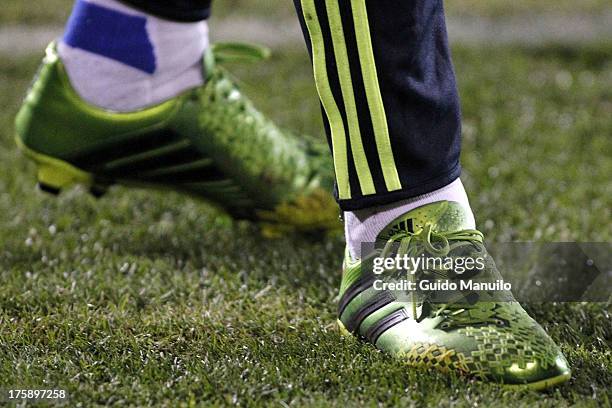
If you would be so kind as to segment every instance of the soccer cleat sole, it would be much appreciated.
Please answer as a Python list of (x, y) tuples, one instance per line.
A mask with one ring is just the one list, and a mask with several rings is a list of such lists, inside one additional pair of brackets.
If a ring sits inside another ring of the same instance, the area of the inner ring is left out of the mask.
[[(499, 385), (503, 386), (504, 388), (516, 390), (531, 390), (538, 391), (548, 389), (555, 386), (563, 383), (567, 381), (571, 378), (571, 372), (568, 372), (561, 375), (530, 383), (518, 384), (506, 384), (500, 383)], [(355, 338), (355, 336), (350, 332), (338, 318), (337, 323), (339, 329), (339, 333), (344, 337), (350, 337)], [(478, 379), (477, 381), (482, 382), (486, 382)]]
[(503, 384), (504, 387), (511, 389), (520, 390), (525, 389), (538, 391), (548, 389), (563, 383), (567, 381), (571, 378), (571, 372), (568, 373), (531, 383), (519, 384)]

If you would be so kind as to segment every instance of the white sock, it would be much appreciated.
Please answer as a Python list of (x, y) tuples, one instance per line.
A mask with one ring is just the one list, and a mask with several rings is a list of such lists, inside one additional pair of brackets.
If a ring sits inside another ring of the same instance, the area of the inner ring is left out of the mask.
[(388, 205), (349, 212), (344, 212), (345, 232), (346, 241), (352, 258), (361, 258), (361, 244), (367, 242), (374, 242), (379, 233), (392, 221), (398, 217), (414, 209), (430, 203), (441, 201), (452, 201), (460, 203), (468, 212), (468, 224), (469, 228), (475, 228), (475, 222), (464, 187), (460, 179), (456, 179), (455, 181), (446, 186), (432, 192), (416, 197)]
[(174, 22), (161, 19), (125, 5), (115, 0), (78, 0), (66, 28), (66, 32), (58, 47), (59, 54), (65, 66), (72, 85), (84, 100), (99, 107), (120, 112), (129, 112), (160, 103), (173, 97), (186, 90), (203, 84), (202, 57), (208, 45), (208, 27), (206, 21), (191, 23)]

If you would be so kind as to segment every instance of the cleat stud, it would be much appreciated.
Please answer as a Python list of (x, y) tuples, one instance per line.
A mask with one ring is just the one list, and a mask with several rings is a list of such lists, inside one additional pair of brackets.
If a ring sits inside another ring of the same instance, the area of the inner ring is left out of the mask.
[(44, 192), (55, 196), (58, 196), (61, 190), (60, 189), (41, 182), (37, 183), (39, 189)]

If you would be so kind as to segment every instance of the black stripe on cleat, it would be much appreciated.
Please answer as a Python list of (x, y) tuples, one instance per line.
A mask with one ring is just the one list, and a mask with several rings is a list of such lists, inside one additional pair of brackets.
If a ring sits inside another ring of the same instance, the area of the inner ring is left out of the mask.
[(56, 196), (60, 194), (61, 189), (46, 184), (41, 182), (38, 182), (38, 188), (42, 191), (49, 194), (54, 195)]
[(374, 276), (369, 274), (365, 274), (358, 278), (344, 293), (340, 300), (339, 305), (338, 312), (338, 316), (342, 315), (345, 309), (352, 300), (361, 293), (370, 288), (375, 280)]
[(385, 317), (381, 319), (368, 329), (365, 336), (371, 343), (375, 345), (380, 336), (386, 331), (391, 328), (405, 320), (407, 320), (409, 317), (407, 313), (403, 307), (402, 308), (393, 312)]
[(385, 291), (383, 292), (379, 292), (369, 300), (355, 313), (348, 318), (345, 326), (347, 330), (353, 333), (358, 330), (363, 321), (369, 316), (383, 307), (393, 302), (395, 298), (392, 293)]
[(175, 143), (182, 139), (180, 135), (170, 130), (162, 129), (133, 136), (132, 138), (94, 149), (88, 152), (77, 154), (67, 160), (79, 168), (92, 172), (98, 172), (103, 168), (104, 164), (120, 159), (152, 150)]
[(202, 155), (191, 146), (184, 146), (179, 149), (159, 154), (158, 150), (156, 155), (154, 152), (151, 157), (138, 157), (127, 162), (123, 159), (118, 164), (117, 162), (111, 163), (103, 169), (98, 170), (104, 175), (110, 177), (122, 178), (131, 177), (137, 177), (139, 173), (155, 170), (187, 163), (196, 160), (202, 159)]

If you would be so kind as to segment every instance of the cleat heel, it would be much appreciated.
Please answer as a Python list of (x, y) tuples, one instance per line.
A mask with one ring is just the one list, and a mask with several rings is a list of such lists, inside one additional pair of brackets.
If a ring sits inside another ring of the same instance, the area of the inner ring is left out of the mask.
[(57, 195), (61, 190), (69, 187), (75, 184), (78, 184), (78, 178), (63, 169), (47, 164), (38, 163), (37, 175), (38, 183), (41, 190)]
[(37, 166), (37, 177), (39, 188), (43, 191), (56, 195), (61, 191), (72, 186), (79, 184), (89, 187), (93, 185), (93, 177), (91, 174), (79, 169), (68, 162), (35, 151), (29, 148), (18, 138), (16, 138), (17, 145), (23, 154), (35, 162)]

